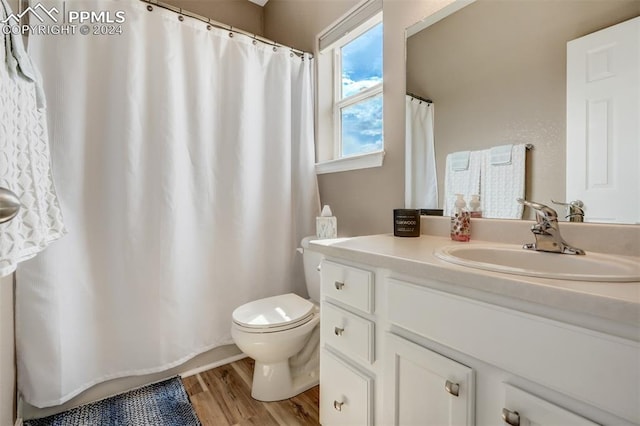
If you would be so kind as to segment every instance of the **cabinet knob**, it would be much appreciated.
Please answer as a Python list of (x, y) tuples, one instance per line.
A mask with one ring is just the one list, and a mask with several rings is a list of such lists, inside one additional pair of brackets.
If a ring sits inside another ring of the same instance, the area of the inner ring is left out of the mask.
[(502, 420), (506, 423), (512, 426), (519, 426), (520, 424), (520, 416), (518, 412), (516, 411), (511, 411), (503, 407), (502, 412)]
[(447, 380), (445, 383), (445, 390), (450, 394), (456, 397), (460, 396), (459, 395), (459, 384), (451, 382), (452, 381)]
[(334, 327), (334, 332), (336, 336), (342, 336), (343, 332), (344, 332), (344, 328), (336, 327)]
[(334, 285), (335, 285), (336, 290), (342, 290), (344, 286), (344, 282), (335, 281)]
[(334, 400), (333, 405), (335, 410), (338, 411), (342, 411), (342, 407), (344, 404), (344, 402), (340, 402), (336, 400)]

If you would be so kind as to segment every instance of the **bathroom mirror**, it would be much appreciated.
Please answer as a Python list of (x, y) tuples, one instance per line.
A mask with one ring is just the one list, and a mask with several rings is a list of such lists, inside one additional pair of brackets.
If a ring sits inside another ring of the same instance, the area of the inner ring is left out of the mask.
[[(567, 42), (640, 15), (640, 3), (636, 1), (578, 0), (552, 1), (477, 0), (455, 2), (437, 14), (407, 28), (406, 92), (434, 101), (434, 133), (438, 187), (439, 209), (443, 205), (445, 158), (451, 152), (482, 150), (505, 144), (531, 144), (534, 148), (526, 153), (526, 198), (553, 206), (562, 217), (566, 208), (552, 205), (551, 200), (570, 201), (566, 199), (566, 114)], [(629, 194), (631, 202), (638, 203), (639, 193)], [(532, 219), (532, 213), (525, 211), (525, 219)], [(406, 185), (413, 184), (408, 177)], [(631, 143), (640, 143), (636, 138)]]

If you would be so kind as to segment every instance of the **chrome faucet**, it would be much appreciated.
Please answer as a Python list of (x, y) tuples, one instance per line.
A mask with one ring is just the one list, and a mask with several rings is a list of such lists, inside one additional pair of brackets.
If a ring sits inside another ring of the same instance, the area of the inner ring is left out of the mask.
[(568, 214), (565, 218), (572, 222), (584, 222), (584, 203), (580, 200), (575, 200), (568, 203), (561, 202), (555, 201), (552, 199), (552, 203), (568, 207)]
[(566, 254), (583, 255), (585, 254), (584, 250), (569, 245), (562, 237), (560, 231), (557, 217), (557, 213), (554, 209), (540, 203), (532, 202), (519, 198), (518, 202), (535, 210), (536, 214), (536, 223), (531, 228), (536, 240), (535, 243), (524, 244), (523, 248), (532, 250)]

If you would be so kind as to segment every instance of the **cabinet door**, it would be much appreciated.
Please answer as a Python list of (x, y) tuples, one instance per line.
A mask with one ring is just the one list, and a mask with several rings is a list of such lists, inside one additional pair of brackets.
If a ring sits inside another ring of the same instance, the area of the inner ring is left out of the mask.
[(524, 426), (596, 426), (597, 424), (591, 421), (521, 390), (505, 383), (505, 407), (503, 410), (502, 417), (505, 424)]
[(468, 367), (395, 335), (387, 333), (385, 345), (385, 389), (384, 408), (385, 424), (394, 425), (472, 425), (474, 421), (475, 386), (473, 370)]

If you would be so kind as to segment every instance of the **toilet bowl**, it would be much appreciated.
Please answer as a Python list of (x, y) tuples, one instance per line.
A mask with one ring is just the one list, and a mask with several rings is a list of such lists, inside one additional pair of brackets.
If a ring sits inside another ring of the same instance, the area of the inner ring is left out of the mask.
[(290, 398), (318, 384), (318, 358), (320, 309), (318, 304), (320, 289), (320, 278), (317, 268), (323, 256), (308, 250), (308, 243), (313, 237), (306, 237), (302, 242), (306, 284), (312, 299), (308, 300), (291, 293), (261, 299), (244, 304), (233, 311), (231, 332), (233, 340), (244, 353), (255, 360), (251, 397), (261, 401), (276, 401)]

